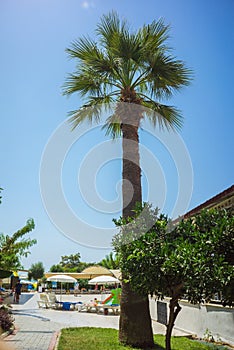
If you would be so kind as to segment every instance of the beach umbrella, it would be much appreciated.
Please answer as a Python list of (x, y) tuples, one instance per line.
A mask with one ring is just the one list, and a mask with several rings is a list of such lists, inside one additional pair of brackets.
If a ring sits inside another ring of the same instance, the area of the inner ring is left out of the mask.
[(57, 274), (59, 275), (54, 275), (48, 278), (47, 277), (47, 281), (52, 281), (66, 283), (74, 283), (78, 281), (74, 278), (68, 275)]
[(88, 282), (89, 285), (93, 285), (100, 284), (98, 285), (111, 284), (120, 283), (119, 279), (116, 278), (112, 276), (108, 276), (104, 275), (103, 276), (99, 276), (92, 279)]
[(74, 278), (68, 275), (64, 275), (60, 274), (58, 275), (54, 275), (48, 278), (47, 277), (47, 281), (54, 282), (59, 282), (61, 283), (60, 300), (61, 302), (62, 294), (62, 283), (73, 283), (73, 284), (77, 282), (78, 281)]
[(23, 284), (31, 284), (35, 283), (35, 281), (33, 282), (29, 280), (20, 279), (20, 283)]
[(108, 275), (112, 276), (113, 274), (106, 268), (102, 266), (96, 265), (92, 266), (90, 266), (86, 268), (79, 274), (82, 276), (77, 278), (91, 279), (98, 276)]

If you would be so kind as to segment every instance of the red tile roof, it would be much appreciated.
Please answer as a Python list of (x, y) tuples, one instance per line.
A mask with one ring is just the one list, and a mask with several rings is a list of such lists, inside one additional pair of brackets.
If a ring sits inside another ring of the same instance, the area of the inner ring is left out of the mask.
[(190, 217), (199, 212), (203, 209), (205, 208), (209, 208), (222, 201), (223, 200), (228, 198), (234, 195), (234, 185), (232, 185), (232, 186), (223, 191), (196, 207), (191, 210), (184, 215), (184, 218), (186, 218)]

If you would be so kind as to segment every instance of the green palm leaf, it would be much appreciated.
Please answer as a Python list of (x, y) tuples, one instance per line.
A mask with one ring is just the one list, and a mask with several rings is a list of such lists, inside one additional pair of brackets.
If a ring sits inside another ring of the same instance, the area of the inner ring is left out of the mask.
[(172, 106), (165, 105), (151, 101), (147, 100), (149, 101), (143, 101), (142, 104), (147, 109), (144, 109), (144, 112), (147, 117), (152, 123), (156, 128), (157, 124), (160, 128), (173, 129), (179, 129), (182, 127), (183, 123), (183, 118), (180, 111), (179, 110)]

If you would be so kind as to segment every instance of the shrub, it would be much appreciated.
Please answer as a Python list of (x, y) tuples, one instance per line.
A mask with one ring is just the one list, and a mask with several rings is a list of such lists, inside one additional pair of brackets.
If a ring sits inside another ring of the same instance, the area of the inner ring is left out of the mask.
[(14, 319), (11, 313), (11, 310), (6, 305), (2, 305), (0, 308), (0, 329), (4, 330), (2, 331), (6, 331), (10, 330), (14, 323)]

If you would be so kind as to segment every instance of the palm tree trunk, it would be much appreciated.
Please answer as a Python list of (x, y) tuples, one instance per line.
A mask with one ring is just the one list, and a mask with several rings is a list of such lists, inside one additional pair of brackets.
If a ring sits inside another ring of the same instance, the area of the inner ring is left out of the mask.
[(148, 296), (144, 297), (132, 291), (130, 284), (123, 282), (122, 286), (121, 301), (121, 309), (119, 327), (119, 339), (121, 343), (134, 347), (143, 348), (141, 349), (149, 348), (153, 348), (154, 346), (151, 318), (149, 309), (149, 305)]
[(123, 183), (122, 187), (123, 207), (123, 217), (125, 218), (130, 217), (134, 215), (133, 209), (135, 209), (136, 203), (142, 203), (141, 173), (141, 170), (139, 162), (140, 159), (139, 154), (139, 144), (138, 127), (133, 125), (126, 124), (122, 124), (122, 133), (123, 137), (122, 141), (123, 157), (123, 171), (122, 175)]
[[(122, 285), (121, 304), (121, 308), (119, 334), (119, 339), (121, 343), (140, 348), (152, 348), (154, 345), (151, 318), (149, 308), (149, 303), (148, 296), (143, 296), (133, 292), (129, 283), (123, 283)], [(122, 190), (123, 196), (123, 217), (126, 218), (133, 215), (133, 210), (137, 202), (142, 202), (141, 179), (141, 172), (139, 160), (139, 146), (138, 125), (122, 124), (122, 132), (123, 138), (122, 142), (123, 152), (123, 186)]]

